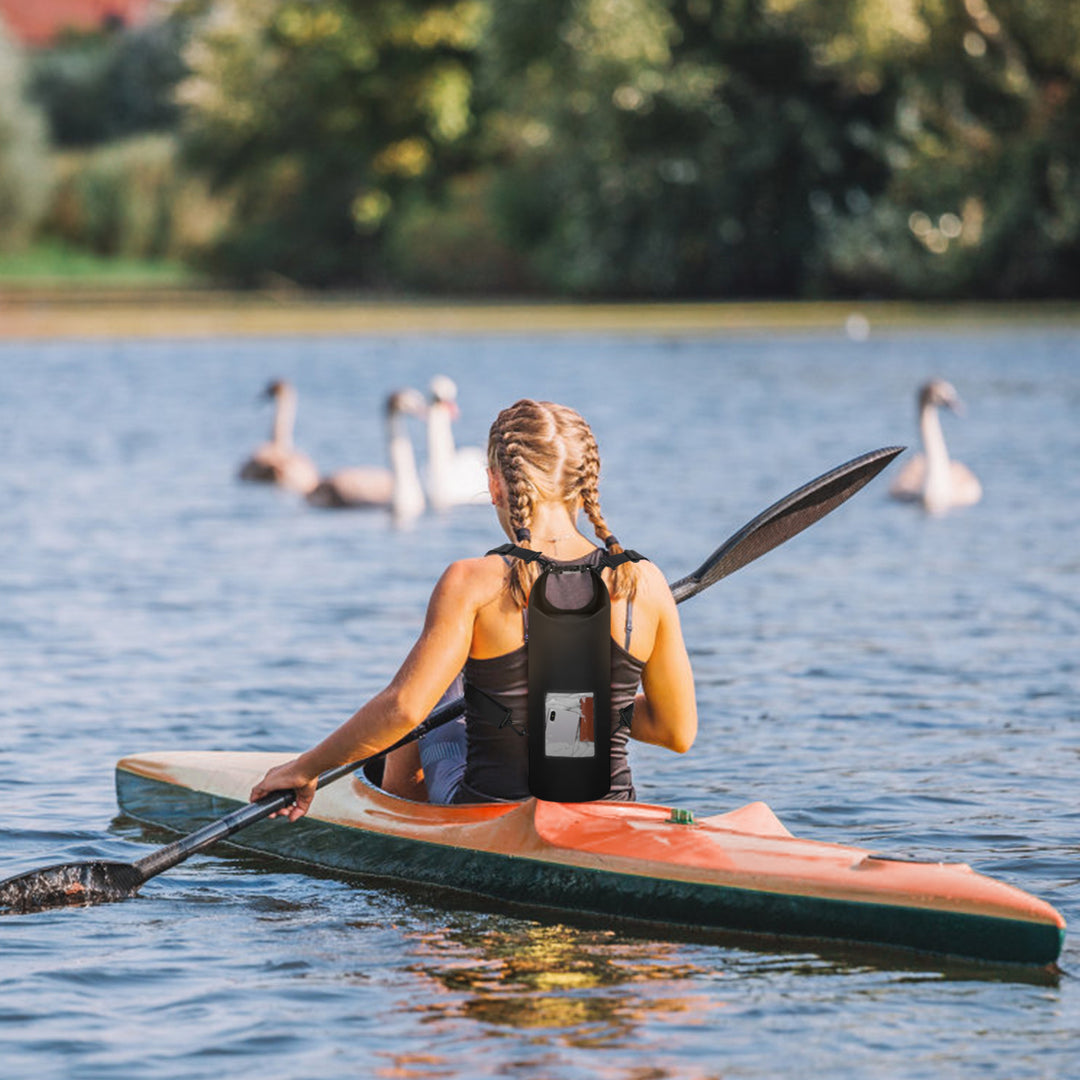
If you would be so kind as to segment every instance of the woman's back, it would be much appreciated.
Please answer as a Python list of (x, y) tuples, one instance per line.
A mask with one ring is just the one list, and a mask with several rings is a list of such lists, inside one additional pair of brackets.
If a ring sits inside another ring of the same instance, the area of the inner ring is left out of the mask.
[[(463, 779), (454, 797), (458, 802), (489, 798), (522, 799), (529, 795), (527, 721), (528, 702), (527, 609), (517, 609), (505, 584), (505, 565), (500, 571), (504, 581), (503, 594), (483, 607), (474, 624), (474, 646), (481, 634), (484, 648), (473, 648), (464, 669), (466, 706), (467, 758)], [(644, 638), (654, 639), (657, 615), (648, 601), (635, 603), (624, 597), (612, 602), (611, 693), (611, 790), (607, 798), (615, 800), (633, 800), (634, 792), (627, 749), (631, 729), (634, 701), (647, 656), (634, 655)], [(556, 560), (556, 565), (598, 565), (603, 553), (593, 546), (587, 554), (576, 559)], [(589, 579), (576, 574), (564, 576), (567, 583), (585, 585)], [(569, 596), (564, 606), (573, 607), (579, 602)], [(643, 622), (650, 631), (648, 635), (637, 624)]]

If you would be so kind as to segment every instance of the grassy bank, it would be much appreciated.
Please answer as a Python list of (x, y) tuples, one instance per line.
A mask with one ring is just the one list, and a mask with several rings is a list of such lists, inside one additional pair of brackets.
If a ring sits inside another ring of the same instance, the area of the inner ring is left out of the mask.
[(949, 327), (965, 330), (1019, 325), (1080, 327), (1080, 304), (926, 304), (845, 302), (588, 303), (463, 301), (441, 298), (376, 298), (354, 294), (312, 294), (283, 284), (279, 290), (232, 292), (210, 288), (179, 266), (110, 260), (39, 248), (24, 258), (0, 257), (0, 341), (27, 339), (190, 338), (232, 336), (315, 336), (431, 334), (589, 334), (687, 337), (750, 333), (825, 333), (858, 340), (882, 331)]
[(74, 249), (59, 243), (39, 243), (21, 252), (0, 253), (0, 290), (48, 289), (59, 294), (104, 286), (134, 288), (185, 287), (197, 284), (199, 278), (181, 263), (101, 256), (85, 250)]

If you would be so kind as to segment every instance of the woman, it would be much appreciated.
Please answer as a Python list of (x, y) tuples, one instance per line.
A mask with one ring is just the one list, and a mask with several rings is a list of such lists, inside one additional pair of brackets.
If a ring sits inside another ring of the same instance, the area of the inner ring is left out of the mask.
[[(445, 803), (527, 798), (527, 739), (521, 737), (526, 715), (526, 655), (524, 618), (530, 589), (540, 571), (535, 563), (493, 554), (452, 563), (442, 575), (431, 596), (422, 633), (390, 684), (319, 744), (292, 761), (270, 770), (250, 793), (254, 801), (275, 790), (294, 789), (297, 801), (281, 814), (295, 821), (310, 807), (318, 775), (327, 768), (374, 755), (409, 732), (464, 679), (467, 707), (465, 720), (445, 726), (388, 756), (382, 785), (393, 794)], [(488, 443), (488, 487), (502, 528), (518, 546), (533, 549), (558, 562), (585, 563), (596, 561), (605, 549), (615, 554), (623, 551), (602, 518), (598, 489), (600, 462), (595, 436), (583, 418), (569, 407), (525, 399), (502, 411), (491, 428)], [(682, 753), (690, 748), (698, 729), (693, 679), (674, 600), (662, 574), (653, 564), (642, 560), (602, 571), (611, 596), (612, 668), (612, 787), (608, 799), (634, 798), (626, 749), (628, 736)], [(580, 510), (584, 511), (603, 547), (586, 538), (576, 527)], [(504, 722), (492, 722), (492, 703)]]

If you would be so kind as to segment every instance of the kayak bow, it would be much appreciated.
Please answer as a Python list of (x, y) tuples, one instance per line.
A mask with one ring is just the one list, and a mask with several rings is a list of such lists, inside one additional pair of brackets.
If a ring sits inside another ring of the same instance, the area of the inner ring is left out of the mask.
[[(332, 870), (454, 889), (511, 904), (581, 916), (614, 918), (685, 931), (731, 931), (875, 944), (1000, 963), (1048, 965), (1058, 958), (1064, 935), (1064, 920), (1052, 906), (1018, 889), (975, 872), (965, 865), (889, 859), (866, 849), (793, 837), (763, 802), (695, 821), (690, 813), (648, 804), (607, 802), (565, 804), (528, 800), (518, 803), (434, 806), (390, 796), (359, 775), (318, 791), (308, 815), (292, 825), (267, 820), (250, 826), (233, 845)], [(243, 752), (171, 752), (125, 757), (116, 767), (119, 806), (131, 817), (183, 833), (245, 803), (253, 782), (291, 755)]]

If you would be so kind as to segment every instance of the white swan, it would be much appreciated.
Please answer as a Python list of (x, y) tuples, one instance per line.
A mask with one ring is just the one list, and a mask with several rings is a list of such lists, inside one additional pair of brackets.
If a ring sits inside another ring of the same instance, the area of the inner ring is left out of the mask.
[(270, 441), (259, 446), (239, 470), (239, 478), (244, 481), (274, 484), (285, 489), (305, 494), (313, 489), (318, 482), (318, 472), (310, 458), (294, 448), (293, 437), (297, 406), (297, 392), (291, 384), (283, 380), (274, 380), (267, 387), (264, 396), (276, 402)]
[(949, 458), (937, 408), (943, 406), (957, 413), (962, 412), (962, 404), (953, 385), (941, 379), (934, 379), (921, 386), (918, 397), (919, 423), (924, 452), (915, 455), (899, 473), (890, 488), (890, 493), (894, 498), (920, 502), (929, 513), (941, 513), (952, 507), (968, 506), (978, 502), (982, 494), (981, 484), (968, 467)]
[(415, 389), (408, 388), (394, 392), (387, 398), (385, 409), (388, 459), (391, 468), (358, 466), (342, 469), (323, 479), (306, 496), (311, 505), (333, 508), (389, 508), (396, 522), (411, 520), (423, 512), (425, 501), (411, 440), (405, 425), (405, 414), (423, 417), (427, 410), (423, 396)]
[(452, 421), (460, 414), (456, 402), (457, 388), (453, 380), (444, 375), (436, 375), (430, 383), (431, 400), (428, 406), (427, 433), (427, 486), (429, 499), (434, 510), (442, 510), (454, 505), (488, 503), (490, 499), (487, 482), (487, 455), (478, 447), (456, 448), (452, 430)]

